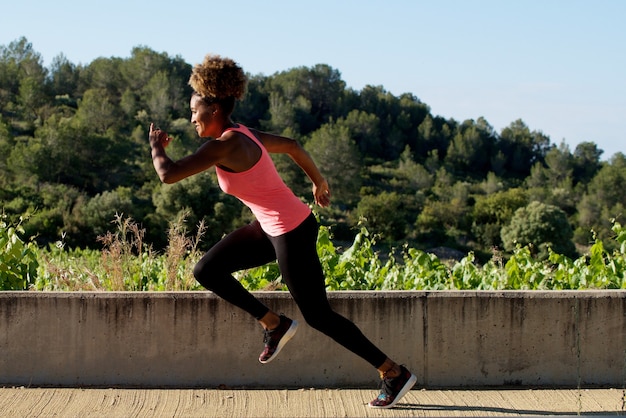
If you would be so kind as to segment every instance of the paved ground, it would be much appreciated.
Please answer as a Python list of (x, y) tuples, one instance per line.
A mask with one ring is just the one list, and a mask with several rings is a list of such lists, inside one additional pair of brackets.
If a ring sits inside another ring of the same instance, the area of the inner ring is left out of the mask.
[(48, 388), (0, 388), (0, 417), (248, 417), (402, 417), (425, 416), (498, 416), (601, 415), (626, 415), (624, 389), (556, 390), (412, 390), (393, 410), (375, 410), (368, 408), (365, 403), (377, 394), (372, 390), (331, 390), (321, 389), (275, 390), (192, 389), (184, 390), (140, 389), (70, 389)]

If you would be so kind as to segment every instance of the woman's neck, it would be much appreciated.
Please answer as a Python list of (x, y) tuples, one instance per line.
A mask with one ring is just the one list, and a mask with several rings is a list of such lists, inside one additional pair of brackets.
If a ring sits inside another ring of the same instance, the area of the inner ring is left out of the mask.
[(232, 120), (228, 120), (223, 126), (222, 131), (222, 133), (231, 128), (235, 128), (238, 127), (238, 124), (234, 123)]

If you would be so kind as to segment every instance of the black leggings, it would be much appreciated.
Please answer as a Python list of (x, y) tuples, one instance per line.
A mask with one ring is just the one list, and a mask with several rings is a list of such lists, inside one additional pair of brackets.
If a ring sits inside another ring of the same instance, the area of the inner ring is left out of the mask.
[(313, 213), (305, 221), (292, 231), (276, 237), (269, 236), (261, 228), (258, 220), (234, 231), (222, 239), (205, 254), (194, 268), (194, 276), (199, 283), (227, 301), (249, 313), (257, 319), (261, 318), (270, 310), (244, 288), (232, 275), (233, 272), (266, 264), (277, 259), (281, 275), (306, 322), (312, 327), (327, 335), (346, 348), (364, 359), (377, 368), (383, 364), (387, 356), (365, 337), (355, 324), (332, 310), (326, 295), (324, 274), (316, 250), (318, 225)]

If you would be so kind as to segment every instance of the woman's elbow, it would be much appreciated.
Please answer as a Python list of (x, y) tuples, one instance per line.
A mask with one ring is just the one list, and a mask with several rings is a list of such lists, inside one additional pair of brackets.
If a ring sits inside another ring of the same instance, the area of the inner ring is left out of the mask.
[(162, 183), (167, 184), (172, 184), (178, 181), (178, 180), (171, 175), (167, 173), (158, 173), (159, 178)]

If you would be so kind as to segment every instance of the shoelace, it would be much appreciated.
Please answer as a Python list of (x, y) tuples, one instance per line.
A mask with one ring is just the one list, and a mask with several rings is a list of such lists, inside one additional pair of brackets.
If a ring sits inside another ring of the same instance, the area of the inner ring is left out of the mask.
[(393, 396), (393, 380), (396, 378), (386, 378), (381, 381), (381, 395), (380, 393), (379, 397), (383, 396)]

